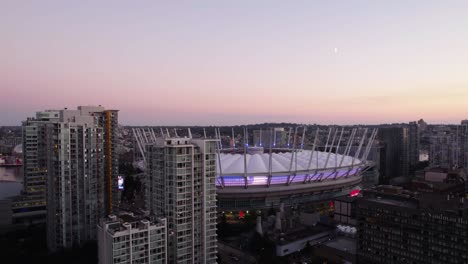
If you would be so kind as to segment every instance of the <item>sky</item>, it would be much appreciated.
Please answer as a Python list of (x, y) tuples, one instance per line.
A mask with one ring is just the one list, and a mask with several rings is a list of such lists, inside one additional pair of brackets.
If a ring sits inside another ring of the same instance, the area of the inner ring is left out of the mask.
[(468, 1), (375, 1), (251, 1), (85, 1), (31, 1), (1, 0), (0, 5), (0, 125), (18, 125), (38, 110), (72, 108), (81, 105), (101, 105), (111, 109), (119, 109), (119, 123), (131, 125), (236, 125), (269, 122), (288, 122), (330, 124), (372, 124), (413, 121), (423, 118), (430, 123), (457, 123), (468, 117)]

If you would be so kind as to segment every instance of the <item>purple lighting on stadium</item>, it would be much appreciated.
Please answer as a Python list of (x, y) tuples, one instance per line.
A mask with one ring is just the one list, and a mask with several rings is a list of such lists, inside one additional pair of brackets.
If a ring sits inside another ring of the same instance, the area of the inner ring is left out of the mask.
[[(332, 180), (337, 179), (348, 176), (354, 176), (358, 175), (359, 170), (357, 169), (348, 170), (344, 170), (327, 172), (305, 175), (307, 174), (302, 174), (294, 176), (285, 175), (281, 176), (272, 176), (270, 182), (271, 185), (275, 185), (284, 184), (288, 183), (288, 178), (291, 183), (299, 183), (303, 182), (307, 179), (312, 182), (320, 180), (321, 181)], [(245, 186), (245, 180), (243, 176), (223, 176), (224, 182), (224, 186)], [(247, 186), (260, 186), (268, 184), (268, 176), (247, 176)], [(218, 186), (222, 186), (222, 182), (221, 177), (218, 176), (216, 182)]]

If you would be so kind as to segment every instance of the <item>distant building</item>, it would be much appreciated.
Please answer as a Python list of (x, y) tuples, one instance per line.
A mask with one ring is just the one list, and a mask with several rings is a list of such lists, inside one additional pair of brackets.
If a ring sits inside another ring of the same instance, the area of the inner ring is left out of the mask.
[(111, 263), (120, 264), (132, 264), (136, 263), (143, 264), (167, 264), (167, 239), (166, 220), (158, 218), (146, 216), (139, 216), (132, 213), (123, 213), (117, 216), (115, 215), (110, 215), (106, 218), (101, 219), (97, 229), (98, 233), (98, 248), (99, 264), (106, 264)]
[(421, 120), (418, 120), (417, 124), (418, 124), (420, 131), (425, 131), (427, 129), (428, 125), (423, 119), (419, 119)]
[(466, 185), (465, 190), (468, 196), (468, 181), (466, 180), (468, 175), (468, 120), (463, 120), (460, 125), (444, 125), (432, 126), (430, 131), (426, 131), (426, 136), (429, 140), (429, 165), (432, 167), (439, 167), (453, 169), (464, 168)]
[(372, 189), (364, 191), (364, 197), (358, 200), (357, 206), (358, 224), (358, 263), (396, 263), (438, 263), (442, 264), (468, 263), (468, 255), (467, 251), (468, 245), (468, 210), (463, 198), (436, 194), (420, 194), (406, 191), (399, 187), (389, 186), (379, 186)]
[(429, 136), (430, 145), (429, 148), (429, 165), (432, 167), (438, 167), (449, 168), (454, 169), (463, 166), (463, 147), (462, 140), (463, 142), (462, 132), (459, 126), (435, 126)]
[(118, 201), (117, 186), (118, 158), (116, 152), (118, 141), (117, 135), (118, 115), (117, 110), (106, 110), (102, 107), (81, 106), (76, 110), (53, 110), (36, 113), (36, 118), (29, 118), (23, 124), (23, 143), (25, 190), (27, 199), (21, 201), (21, 207), (33, 206), (38, 203), (44, 206), (44, 198), (47, 210), (47, 240), (48, 246), (51, 251), (80, 245), (87, 241), (96, 239), (96, 228), (99, 218), (111, 213), (113, 205)]
[(423, 193), (435, 193), (449, 195), (447, 194), (456, 195), (464, 195), (465, 191), (465, 182), (464, 178), (465, 173), (463, 169), (432, 168), (423, 171), (421, 177), (415, 177), (411, 182), (411, 190)]
[(156, 143), (147, 145), (146, 157), (147, 161), (146, 206), (152, 213), (167, 219), (168, 237), (168, 263), (197, 263), (212, 264), (216, 263), (217, 245), (216, 222), (217, 217), (216, 208), (216, 148), (217, 140), (211, 139), (169, 138), (159, 138)]

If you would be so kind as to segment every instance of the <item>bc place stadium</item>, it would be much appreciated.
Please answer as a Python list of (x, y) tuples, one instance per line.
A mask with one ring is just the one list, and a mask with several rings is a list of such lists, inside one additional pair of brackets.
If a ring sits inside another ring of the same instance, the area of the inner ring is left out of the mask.
[[(298, 205), (331, 200), (336, 197), (348, 195), (354, 190), (358, 190), (362, 180), (362, 174), (374, 164), (367, 159), (377, 133), (377, 129), (332, 127), (325, 129), (300, 127), (293, 129), (274, 129), (256, 130), (251, 133), (244, 128), (240, 133), (228, 132), (229, 136), (222, 136), (220, 129), (214, 129), (214, 133), (207, 135), (207, 130), (203, 130), (200, 137), (218, 139), (216, 163), (216, 189), (218, 210), (240, 210), (263, 209), (276, 207), (281, 204), (290, 205)], [(144, 144), (150, 144), (156, 140), (155, 131), (151, 128), (133, 128), (136, 145), (144, 157)], [(168, 129), (164, 131), (160, 129), (160, 135), (170, 134)], [(180, 133), (174, 130), (173, 134), (180, 138)], [(193, 136), (189, 129), (189, 137)]]

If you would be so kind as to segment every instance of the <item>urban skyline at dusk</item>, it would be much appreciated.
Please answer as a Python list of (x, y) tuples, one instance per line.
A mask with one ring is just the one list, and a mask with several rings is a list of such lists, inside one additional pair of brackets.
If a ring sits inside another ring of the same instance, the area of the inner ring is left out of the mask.
[(467, 118), (468, 80), (466, 69), (468, 38), (466, 34), (468, 3), (464, 1), (385, 2), (363, 1), (343, 2), (298, 2), (294, 5), (283, 2), (238, 2), (234, 3), (211, 1), (184, 4), (144, 2), (132, 3), (122, 1), (65, 3), (60, 1), (21, 2), (5, 1), (0, 9), (2, 42), (0, 72), (0, 88), (3, 100), (0, 106), (0, 125), (17, 125), (37, 109), (72, 108), (76, 105), (104, 105), (108, 108), (120, 110), (120, 122), (125, 125), (230, 125), (271, 122), (286, 122), (332, 124), (370, 124), (406, 122), (423, 118), (430, 123), (457, 123)]
[(99, 264), (296, 264), (300, 263), (361, 264), (453, 264), (468, 263), (468, 0), (386, 1), (358, 0), (346, 1), (210, 0), (198, 1), (114, 1), (5, 0), (0, 2), (0, 257), (2, 263)]

